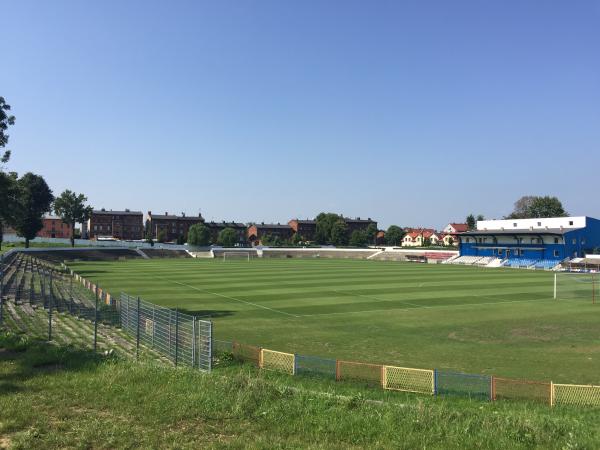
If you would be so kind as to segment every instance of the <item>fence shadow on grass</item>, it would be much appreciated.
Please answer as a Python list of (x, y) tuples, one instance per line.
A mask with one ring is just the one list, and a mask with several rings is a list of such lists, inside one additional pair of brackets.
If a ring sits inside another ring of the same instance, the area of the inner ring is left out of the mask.
[[(97, 354), (70, 346), (57, 346), (41, 340), (26, 338), (14, 333), (0, 333), (0, 396), (25, 390), (22, 382), (41, 376), (62, 372), (73, 372), (93, 370), (104, 357)], [(40, 387), (40, 392), (44, 387)]]
[(194, 316), (198, 319), (207, 320), (214, 318), (226, 317), (234, 315), (237, 311), (225, 310), (198, 310), (192, 309), (178, 308), (180, 313), (188, 314)]

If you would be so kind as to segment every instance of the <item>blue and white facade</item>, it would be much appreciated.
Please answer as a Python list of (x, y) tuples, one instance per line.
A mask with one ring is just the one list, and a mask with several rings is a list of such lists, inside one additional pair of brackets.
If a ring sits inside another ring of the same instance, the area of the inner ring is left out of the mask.
[(560, 261), (570, 258), (582, 257), (593, 249), (600, 247), (600, 220), (584, 216), (575, 217), (489, 220), (477, 221), (477, 229), (459, 235), (459, 248), (461, 256), (497, 257), (501, 259), (548, 260)]

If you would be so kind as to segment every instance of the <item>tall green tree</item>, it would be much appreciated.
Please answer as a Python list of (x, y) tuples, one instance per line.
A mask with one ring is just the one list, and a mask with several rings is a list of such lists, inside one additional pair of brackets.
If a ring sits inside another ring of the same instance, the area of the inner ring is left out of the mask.
[(300, 245), (303, 241), (304, 240), (300, 234), (295, 232), (292, 238), (292, 244), (295, 245)]
[(526, 218), (530, 217), (531, 207), (536, 196), (523, 196), (514, 203), (514, 207), (512, 213), (505, 218), (509, 219), (513, 219)]
[(206, 246), (210, 245), (211, 233), (208, 227), (205, 224), (200, 223), (192, 225), (189, 229), (188, 234), (187, 244), (194, 246)]
[(539, 218), (558, 217), (564, 217), (568, 215), (563, 206), (561, 201), (556, 196), (524, 196), (515, 202), (513, 212), (506, 217), (509, 219)]
[(367, 245), (369, 241), (369, 234), (364, 230), (354, 230), (350, 236), (349, 245), (353, 247), (363, 247)]
[(331, 243), (336, 246), (341, 246), (347, 244), (347, 235), (348, 233), (347, 226), (343, 219), (340, 216), (337, 221), (332, 225), (331, 230)]
[(376, 243), (377, 236), (378, 230), (376, 225), (372, 223), (370, 224), (369, 224), (365, 231), (366, 233), (367, 243), (375, 245)]
[(465, 221), (469, 230), (474, 230), (476, 227), (476, 219), (474, 215), (473, 214), (469, 214), (466, 218)]
[(0, 170), (0, 251), (2, 246), (4, 226), (6, 224), (13, 224), (14, 220), (14, 195), (16, 186), (17, 174), (13, 172), (7, 173)]
[(391, 225), (387, 230), (385, 234), (385, 240), (387, 245), (397, 246), (401, 245), (403, 238), (405, 234), (404, 230), (400, 227), (396, 225)]
[[(14, 181), (16, 178), (16, 174), (8, 174), (4, 172), (2, 166), (0, 165), (0, 250), (3, 239), (4, 224), (11, 221), (10, 215), (12, 211), (10, 201), (14, 186)], [(0, 164), (4, 164), (10, 159), (11, 152), (5, 148), (8, 143), (9, 137), (7, 133), (8, 127), (14, 125), (15, 121), (15, 117), (10, 114), (11, 106), (5, 102), (4, 97), (0, 96)]]
[(11, 151), (5, 148), (8, 143), (9, 137), (7, 133), (8, 127), (14, 125), (15, 121), (15, 117), (9, 113), (11, 109), (10, 105), (6, 103), (4, 97), (0, 96), (0, 151), (3, 151), (0, 154), (0, 163), (6, 163), (10, 159)]
[(477, 221), (481, 221), (485, 220), (485, 218), (482, 214), (478, 214), (476, 219)]
[(71, 229), (71, 246), (75, 247), (75, 227), (76, 223), (82, 223), (87, 221), (91, 216), (93, 209), (90, 205), (86, 205), (87, 197), (83, 194), (78, 194), (69, 190), (64, 190), (54, 202), (54, 210), (56, 215), (61, 218), (63, 222), (69, 225)]
[(343, 218), (339, 215), (334, 213), (328, 213), (322, 212), (315, 218), (316, 224), (315, 241), (320, 244), (325, 244), (332, 243), (332, 231), (335, 224)]
[(42, 218), (46, 213), (50, 212), (54, 198), (51, 190), (48, 186), (43, 177), (31, 173), (27, 173), (17, 180), (15, 190), (14, 209), (15, 211), (12, 220), (18, 235), (25, 238), (25, 247), (29, 248), (29, 241), (34, 238), (43, 226)]
[(238, 241), (238, 237), (236, 232), (232, 227), (227, 227), (220, 231), (218, 238), (218, 243), (224, 247), (234, 247)]

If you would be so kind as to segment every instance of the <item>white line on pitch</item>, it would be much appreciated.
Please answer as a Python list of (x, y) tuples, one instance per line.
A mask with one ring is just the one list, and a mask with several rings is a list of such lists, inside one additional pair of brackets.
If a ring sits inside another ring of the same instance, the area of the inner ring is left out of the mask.
[[(494, 302), (477, 303), (440, 306), (423, 306), (420, 308), (431, 309), (448, 309), (464, 307), (471, 307), (497, 305), (513, 303), (540, 302), (554, 300), (552, 299), (541, 299), (537, 300), (506, 301)], [(372, 312), (397, 311), (413, 311), (419, 308), (390, 308), (386, 309), (381, 309), (367, 310), (355, 311), (335, 312), (331, 313), (309, 314), (302, 315), (298, 317), (311, 317), (335, 315), (368, 313)]]
[(203, 289), (177, 281), (168, 279), (164, 279), (167, 281), (181, 285), (198, 291), (212, 295), (236, 301), (249, 305), (268, 310), (274, 312), (292, 317), (300, 317), (300, 316), (289, 313), (271, 308), (258, 304), (246, 301), (238, 298), (232, 297), (222, 294), (211, 292), (207, 290)]

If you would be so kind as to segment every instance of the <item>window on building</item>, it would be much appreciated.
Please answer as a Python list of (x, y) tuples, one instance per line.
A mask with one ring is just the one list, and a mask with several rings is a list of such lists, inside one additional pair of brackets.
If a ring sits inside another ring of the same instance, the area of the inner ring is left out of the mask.
[(517, 227), (517, 223), (515, 221), (513, 224), (513, 227)]
[(559, 243), (559, 238), (555, 237), (554, 239), (554, 243), (557, 244)]
[(558, 250), (554, 250), (553, 255), (555, 257), (559, 257), (559, 252)]
[(502, 249), (498, 249), (498, 254), (500, 257), (503, 253), (503, 250)]
[(541, 227), (542, 223), (541, 225), (541, 222), (537, 222), (537, 226), (540, 227)]
[(569, 221), (569, 225), (573, 226), (571, 225), (573, 225), (573, 221)]

